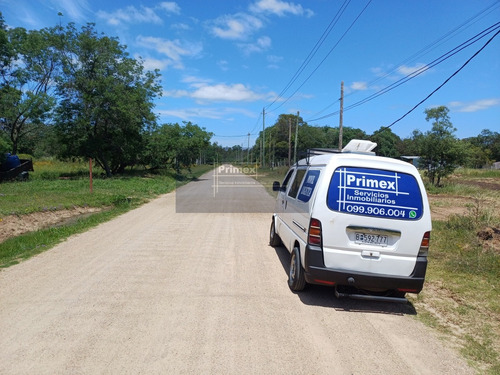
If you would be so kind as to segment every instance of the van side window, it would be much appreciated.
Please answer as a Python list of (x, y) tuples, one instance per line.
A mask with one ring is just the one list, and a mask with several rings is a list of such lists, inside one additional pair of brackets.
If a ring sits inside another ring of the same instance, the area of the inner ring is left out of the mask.
[(290, 169), (285, 178), (283, 181), (282, 185), (281, 190), (286, 191), (286, 189), (288, 185), (290, 179), (293, 174), (294, 170), (295, 169)]
[(304, 169), (299, 169), (295, 175), (295, 177), (292, 183), (291, 187), (289, 191), (288, 196), (292, 198), (296, 198), (300, 186), (305, 174), (306, 170)]
[(309, 170), (302, 185), (300, 192), (298, 195), (298, 199), (304, 202), (308, 202), (310, 199), (313, 193), (320, 174), (320, 170)]

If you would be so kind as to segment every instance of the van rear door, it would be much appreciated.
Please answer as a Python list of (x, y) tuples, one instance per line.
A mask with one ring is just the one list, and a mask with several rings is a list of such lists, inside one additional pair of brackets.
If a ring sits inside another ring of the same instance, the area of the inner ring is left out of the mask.
[(427, 200), (423, 198), (423, 186), (419, 177), (411, 173), (383, 169), (354, 166), (340, 166), (333, 172), (326, 198), (327, 206), (330, 211), (329, 220), (323, 223), (323, 248), (325, 267), (399, 276), (409, 276), (413, 271), (424, 233), (430, 229), (430, 219)]

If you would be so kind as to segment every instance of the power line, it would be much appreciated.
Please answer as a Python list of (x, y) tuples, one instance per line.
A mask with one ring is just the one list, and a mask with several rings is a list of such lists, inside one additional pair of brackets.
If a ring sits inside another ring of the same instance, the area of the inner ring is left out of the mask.
[(437, 39), (396, 65), (396, 67), (383, 75), (369, 82), (368, 85), (372, 85), (382, 79), (386, 78), (399, 69), (405, 64), (410, 63), (427, 54), (451, 38), (454, 34), (458, 34), (460, 29), (465, 29), (471, 26), (480, 19), (474, 20), (478, 18), (485, 13), (488, 12), (485, 16), (495, 10), (490, 8), (496, 8), (500, 7), (500, 2), (496, 1), (475, 15), (471, 17), (461, 24), (453, 29), (449, 31)]
[(402, 120), (428, 99), (436, 92), (440, 89), (447, 83), (456, 75), (474, 58), (500, 33), (500, 29), (475, 53), (457, 70), (440, 85), (422, 100), (418, 103), (411, 109), (402, 116), (393, 122), (389, 125), (379, 130), (382, 131), (388, 129), (398, 122)]
[[(500, 21), (477, 34), (471, 38), (452, 49), (426, 65), (409, 74), (388, 86), (374, 93), (363, 99), (344, 108), (345, 111), (352, 109), (368, 102), (398, 87), (412, 79), (420, 75), (450, 58), (464, 49), (468, 47), (500, 28)], [(339, 114), (339, 111), (335, 111), (321, 117), (307, 120), (309, 122), (318, 121)]]
[(345, 0), (341, 7), (331, 21), (306, 58), (284, 88), (273, 101), (273, 102), (265, 107), (267, 108), (271, 107), (275, 102), (282, 98), (285, 93), (298, 78), (310, 62), (326, 39), (344, 12), (351, 1), (352, 0)]
[[(450, 39), (452, 36), (457, 34), (483, 18), (500, 6), (500, 2), (496, 1), (491, 4), (453, 29), (449, 31), (434, 41), (394, 66), (396, 67), (381, 76), (367, 83), (367, 85), (370, 86), (382, 79), (386, 78), (399, 69), (405, 64), (410, 63), (425, 55), (434, 49), (439, 45), (442, 45), (445, 41)], [(324, 118), (322, 117), (315, 118), (340, 101), (337, 99), (326, 107), (319, 111), (311, 117), (316, 117), (312, 120), (307, 121), (316, 121)], [(338, 114), (338, 111), (328, 114), (332, 116)], [(356, 91), (345, 96), (348, 97), (357, 93)], [(407, 78), (405, 77), (401, 79)]]
[(339, 39), (326, 55), (311, 73), (295, 91), (284, 101), (277, 107), (273, 110), (275, 110), (279, 108), (287, 102), (296, 94), (298, 90), (304, 86), (319, 68), (325, 61), (347, 34), (367, 8), (371, 2), (373, 0), (369, 0), (369, 1), (366, 5), (361, 11), (355, 19), (348, 28)]

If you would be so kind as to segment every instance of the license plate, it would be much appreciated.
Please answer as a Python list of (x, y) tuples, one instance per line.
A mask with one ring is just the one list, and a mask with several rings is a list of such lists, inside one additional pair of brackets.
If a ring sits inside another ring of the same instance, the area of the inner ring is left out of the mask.
[(387, 235), (383, 235), (366, 233), (356, 232), (355, 235), (355, 240), (356, 242), (365, 244), (382, 245), (380, 246), (388, 245), (388, 237)]

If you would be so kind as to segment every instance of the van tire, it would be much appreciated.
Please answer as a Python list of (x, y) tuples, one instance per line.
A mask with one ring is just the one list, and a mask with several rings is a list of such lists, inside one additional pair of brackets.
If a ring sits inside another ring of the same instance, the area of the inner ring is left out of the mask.
[(289, 273), (288, 284), (291, 290), (295, 292), (302, 291), (305, 287), (306, 283), (305, 281), (304, 270), (301, 264), (300, 257), (300, 252), (298, 247), (294, 247), (294, 248), (291, 254), (291, 257)]
[(270, 237), (269, 242), (270, 246), (275, 247), (276, 247), (280, 246), (282, 242), (278, 234), (276, 233), (275, 228), (275, 223), (274, 218), (273, 218), (270, 229)]

